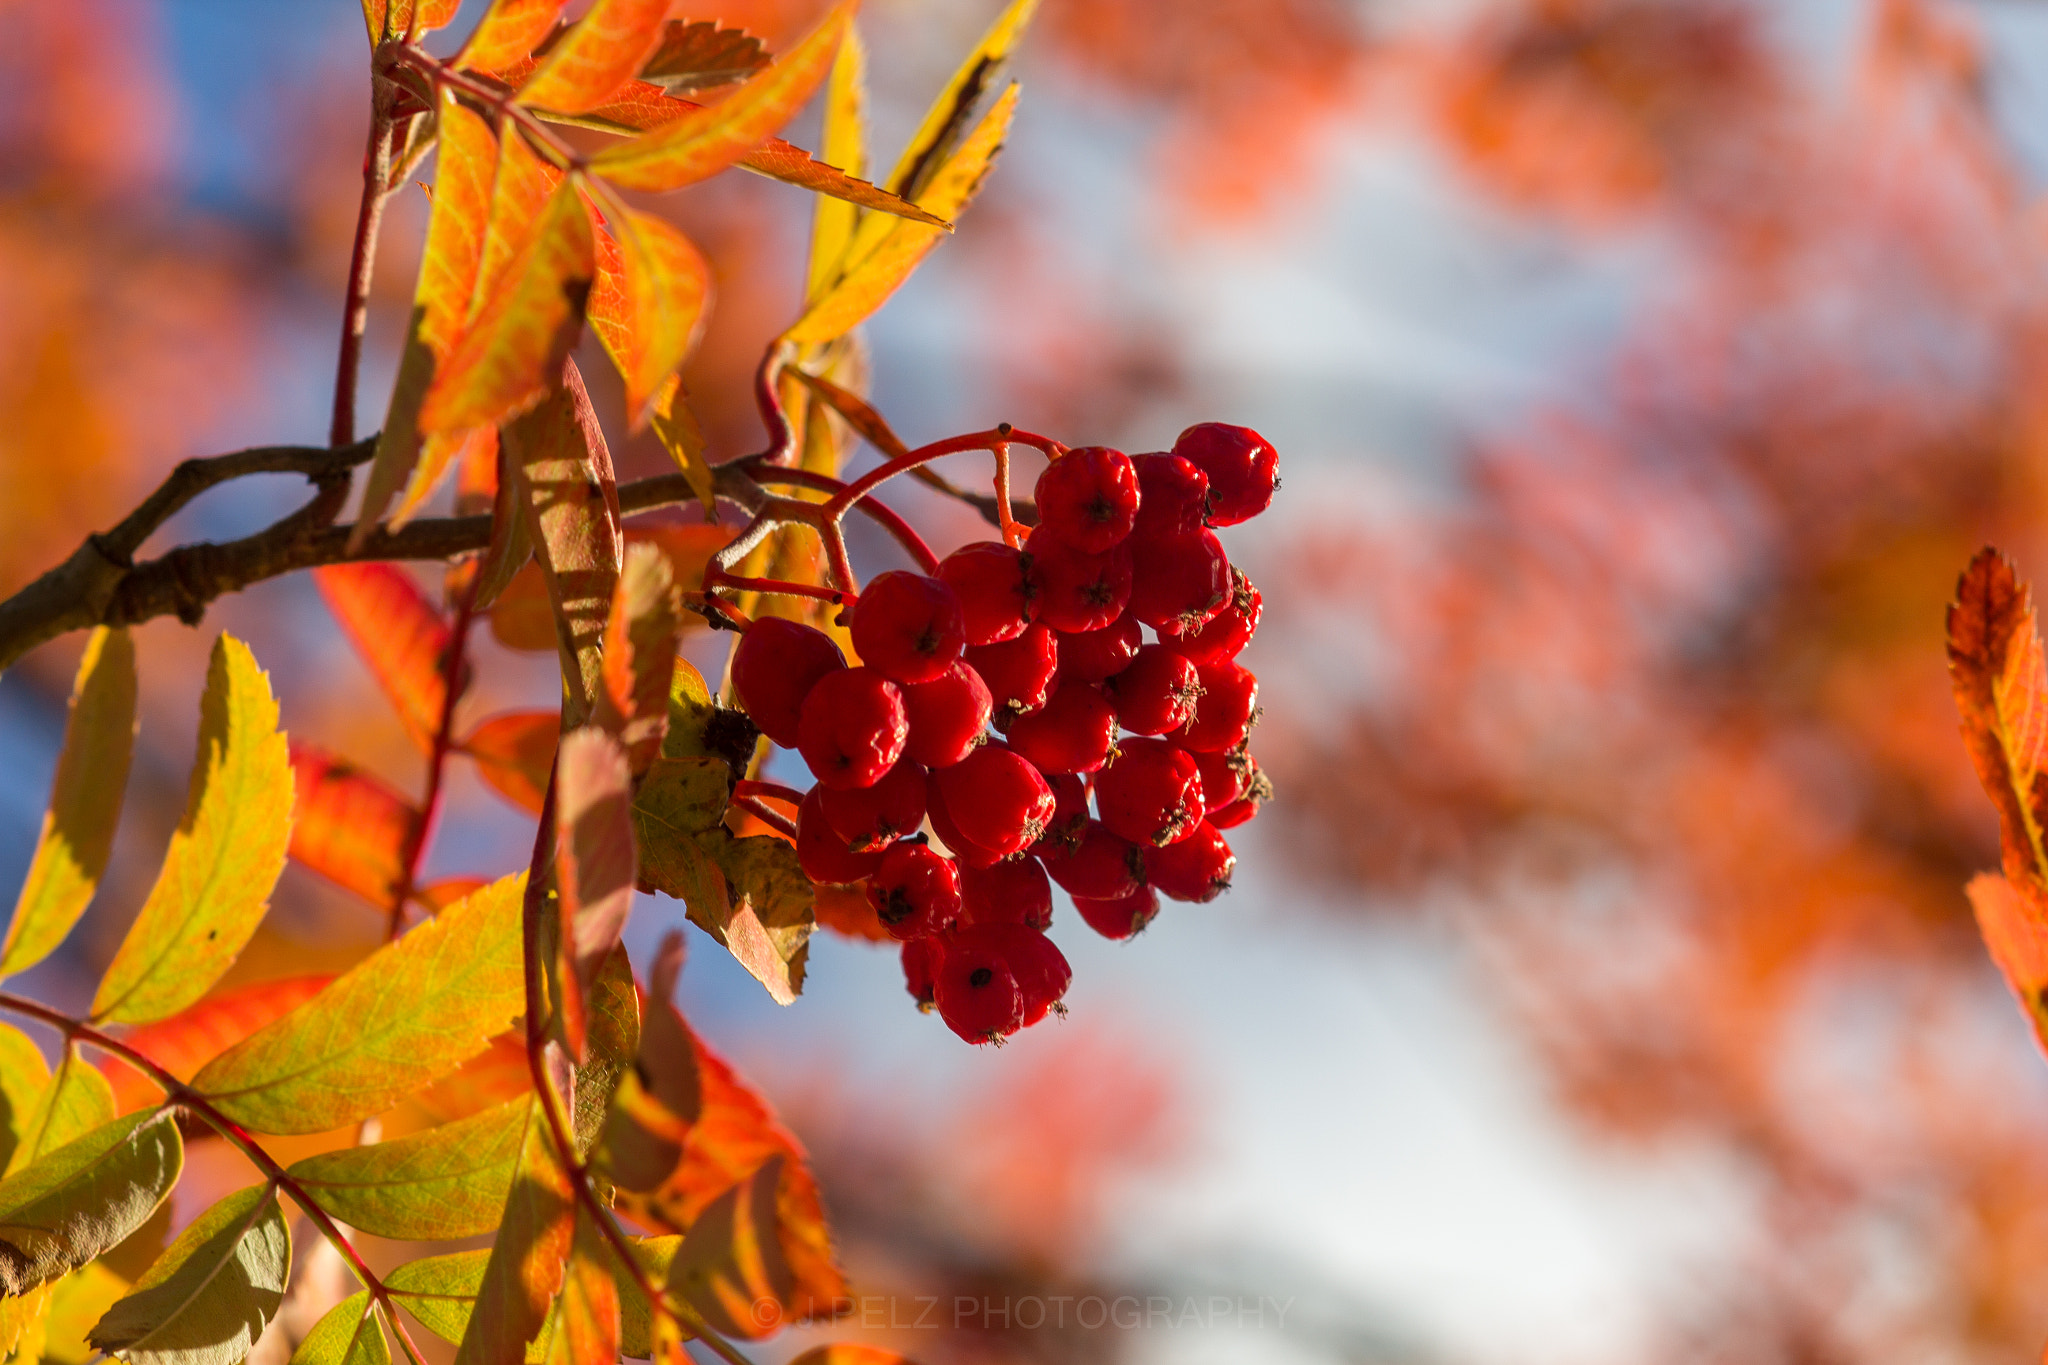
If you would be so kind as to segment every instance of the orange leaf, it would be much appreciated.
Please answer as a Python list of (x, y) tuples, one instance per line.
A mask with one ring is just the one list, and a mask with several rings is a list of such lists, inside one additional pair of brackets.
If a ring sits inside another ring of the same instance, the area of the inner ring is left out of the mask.
[(539, 564), (529, 561), (511, 580), (499, 596), (490, 613), (490, 626), (494, 638), (509, 648), (526, 652), (552, 652), (557, 648), (553, 612)]
[[(440, 670), (450, 642), (450, 627), (412, 578), (397, 566), (386, 563), (349, 563), (315, 569), (315, 583), (355, 649), (371, 669), (417, 745), (429, 751), (440, 724), (448, 688)], [(466, 688), (469, 676), (466, 671), (456, 691)]]
[(629, 80), (662, 43), (669, 0), (597, 0), (582, 18), (548, 51), (532, 77), (518, 88), (521, 104), (575, 114), (599, 105)]
[(562, 740), (557, 766), (555, 877), (562, 919), (561, 1015), (570, 1051), (580, 1061), (586, 1057), (584, 1001), (600, 968), (618, 941), (631, 911), (637, 877), (631, 812), (632, 778), (624, 749), (615, 736), (593, 726), (572, 731)]
[(851, 7), (841, 4), (789, 54), (715, 106), (695, 110), (659, 128), (599, 153), (591, 162), (593, 170), (620, 185), (650, 191), (671, 190), (707, 178), (754, 150), (804, 104), (822, 81), (850, 23)]
[(491, 185), (488, 218), (471, 293), (461, 315), (464, 326), (477, 317), (506, 281), (506, 270), (528, 240), (549, 200), (561, 184), (561, 172), (538, 155), (523, 135), (504, 138), (500, 143)]
[(412, 31), (416, 35), (444, 27), (455, 18), (462, 0), (418, 0)]
[(912, 1365), (909, 1358), (885, 1349), (850, 1343), (836, 1343), (810, 1349), (792, 1360), (787, 1365)]
[(560, 731), (560, 716), (555, 712), (532, 711), (502, 714), (485, 720), (459, 747), (479, 764), (479, 775), (510, 802), (536, 815), (542, 807)]
[(2043, 783), (2043, 768), (2048, 765), (2048, 675), (2030, 593), (2010, 560), (1988, 547), (1978, 553), (1962, 577), (1947, 617), (1949, 672), (1962, 720), (1962, 734), (1981, 782), (2000, 815), (2005, 875), (2016, 886), (2048, 889), (2048, 848), (2042, 831), (2048, 822), (2048, 786)]
[(589, 303), (589, 321), (626, 381), (629, 422), (635, 431), (646, 424), (665, 380), (680, 367), (698, 338), (711, 286), (710, 268), (693, 243), (669, 222), (621, 207), (608, 232), (600, 228), (596, 242), (596, 275)]
[(523, 1029), (494, 1037), (488, 1048), (447, 1075), (409, 1097), (392, 1113), (392, 1121), (386, 1124), (386, 1137), (458, 1121), (530, 1092), (531, 1073), (526, 1054)]
[(795, 1298), (794, 1275), (786, 1260), (778, 1230), (777, 1192), (782, 1182), (785, 1157), (779, 1153), (711, 1200), (693, 1221), (669, 1268), (668, 1283), (722, 1335), (751, 1339), (767, 1338), (783, 1325), (783, 1313)]
[(541, 1332), (550, 1305), (562, 1289), (576, 1222), (574, 1189), (555, 1152), (547, 1124), (536, 1102), (530, 1110), (524, 1142), (501, 1223), (488, 1259), (473, 1312), (456, 1355), (456, 1365), (506, 1365), (524, 1360), (525, 1346)]
[[(246, 1037), (312, 998), (333, 979), (329, 975), (311, 975), (266, 982), (205, 999), (170, 1017), (128, 1031), (122, 1040), (181, 1080), (189, 1081), (206, 1063)], [(100, 1055), (98, 1065), (113, 1087), (119, 1112), (126, 1113), (162, 1101), (161, 1089), (139, 1070), (110, 1055)]]
[(496, 0), (458, 54), (456, 65), (491, 73), (500, 73), (528, 58), (553, 24), (565, 0)]
[(457, 876), (440, 880), (419, 888), (418, 899), (430, 912), (435, 913), (456, 903), (488, 885), (487, 879)]
[[(704, 572), (710, 557), (730, 541), (733, 532), (728, 528), (706, 524), (671, 525), (627, 527), (626, 538), (628, 545), (645, 543), (654, 545), (667, 556), (673, 583), (681, 592), (701, 589)], [(684, 629), (704, 626), (702, 618), (687, 614), (679, 622)]]
[(378, 778), (313, 745), (294, 740), (290, 752), (297, 794), (289, 854), (303, 865), (383, 908), (390, 906), (405, 878), (405, 867), (418, 826), (418, 813), (408, 801)]
[[(581, 196), (572, 185), (560, 185), (538, 217), (522, 249), (503, 270), (504, 284), (489, 296), (429, 388), (421, 406), (420, 425), (424, 431), (458, 431), (498, 424), (531, 408), (546, 396), (581, 328), (584, 305), (594, 271), (592, 223)], [(491, 241), (487, 236), (484, 269), (489, 272)]]
[(2039, 1045), (2048, 1052), (2048, 903), (2036, 888), (2020, 889), (2004, 877), (1982, 873), (1969, 883), (1967, 891), (1988, 950), (2033, 1023)]
[(659, 751), (668, 725), (669, 693), (674, 672), (681, 613), (668, 557), (655, 545), (629, 543), (607, 622), (602, 655), (603, 681), (598, 707), (599, 721), (620, 738), (635, 777), (645, 774)]

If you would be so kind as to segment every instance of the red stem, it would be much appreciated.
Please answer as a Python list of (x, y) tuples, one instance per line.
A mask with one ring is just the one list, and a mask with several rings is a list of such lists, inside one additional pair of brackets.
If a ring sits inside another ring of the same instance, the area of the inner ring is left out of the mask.
[(380, 99), (374, 99), (371, 125), (363, 163), (363, 189), (352, 247), (344, 305), (329, 442), (331, 446), (347, 445), (354, 441), (354, 419), (362, 343), (367, 324), (368, 298), (374, 266), (377, 235), (388, 194), (387, 185), (397, 126)]
[[(937, 574), (939, 560), (929, 546), (901, 516), (884, 504), (871, 499), (863, 499), (854, 505), (880, 525), (908, 552), (925, 574)], [(754, 472), (755, 481), (769, 485), (798, 486), (836, 494), (845, 492), (848, 486), (843, 481), (824, 474), (798, 468), (768, 467)]]
[(857, 599), (855, 594), (830, 587), (807, 584), (786, 580), (737, 576), (718, 571), (714, 566), (707, 569), (704, 579), (707, 591), (713, 588), (804, 597), (840, 606), (851, 606)]
[(755, 798), (735, 795), (731, 804), (744, 811), (763, 823), (792, 839), (798, 835), (796, 823)]
[(444, 801), (444, 776), (453, 743), (454, 718), (462, 693), (462, 677), (468, 637), (474, 620), (474, 607), (480, 580), (473, 564), (468, 573), (469, 582), (461, 597), (441, 667), (444, 684), (442, 711), (430, 753), (425, 790), (419, 816), (405, 852), (403, 876), (390, 904), (386, 941), (396, 940), (403, 925), (405, 908), (417, 891), (420, 872)]
[(990, 431), (951, 437), (914, 450), (903, 456), (888, 461), (855, 481), (824, 505), (829, 516), (840, 516), (875, 487), (890, 478), (943, 456), (974, 450), (993, 450), (1011, 443), (1030, 445), (1057, 459), (1067, 448), (1050, 438), (1015, 429), (1005, 424)]

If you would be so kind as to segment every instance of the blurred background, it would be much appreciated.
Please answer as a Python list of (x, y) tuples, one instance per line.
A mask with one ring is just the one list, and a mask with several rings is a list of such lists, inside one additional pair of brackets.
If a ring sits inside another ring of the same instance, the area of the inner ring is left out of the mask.
[[(913, 442), (1006, 419), (1069, 441), (1158, 450), (1199, 419), (1255, 425), (1281, 448), (1285, 485), (1270, 514), (1224, 538), (1265, 594), (1258, 753), (1280, 796), (1240, 840), (1236, 889), (1210, 906), (1174, 906), (1129, 945), (1096, 940), (1065, 906), (1053, 932), (1077, 968), (1068, 1018), (976, 1051), (912, 1007), (892, 952), (820, 934), (805, 998), (786, 1011), (698, 934), (680, 996), (691, 1021), (769, 1095), (812, 1152), (861, 1310), (844, 1330), (932, 1362), (1735, 1362), (1971, 1362), (2031, 1358), (2048, 1336), (2048, 1069), (1976, 939), (1961, 886), (1996, 860), (1995, 825), (1957, 739), (1942, 661), (1941, 610), (1968, 555), (1987, 539), (2047, 569), (2048, 5), (1976, 0), (1047, 0), (1018, 67), (1025, 103), (983, 199), (868, 331), (876, 403)], [(353, 0), (0, 0), (0, 592), (11, 592), (115, 520), (183, 456), (323, 436), (366, 114), (362, 18)], [(421, 760), (303, 578), (222, 600), (199, 631), (160, 620), (140, 631), (145, 714), (114, 871), (67, 951), (26, 980), (43, 999), (80, 1004), (146, 891), (182, 800), (205, 652), (222, 627), (250, 641), (278, 688), (286, 727), (416, 789)], [(738, 174), (660, 202), (714, 259), (718, 309), (687, 378), (717, 458), (759, 443), (745, 381), (798, 302), (809, 202), (789, 188)], [(67, 639), (0, 677), (0, 895), (26, 872), (81, 640)], [(996, 0), (867, 0), (876, 156), (886, 166)], [(380, 941), (381, 916), (295, 867), (232, 983), (347, 966)], [(359, 430), (378, 426), (412, 288), (426, 198), (406, 190), (386, 221)], [(525, 865), (530, 821), (460, 766), (432, 873), (494, 875)], [(297, 505), (303, 482), (280, 477), (214, 493), (158, 542), (242, 535)], [(482, 636), (470, 717), (549, 701), (554, 664)], [(817, 18), (817, 0), (734, 0), (702, 10), (785, 45)], [(585, 363), (628, 475), (662, 467), (659, 449), (626, 441), (608, 366)], [(955, 506), (893, 493), (940, 547), (982, 534)], [(681, 907), (647, 898), (628, 941), (643, 952)]]

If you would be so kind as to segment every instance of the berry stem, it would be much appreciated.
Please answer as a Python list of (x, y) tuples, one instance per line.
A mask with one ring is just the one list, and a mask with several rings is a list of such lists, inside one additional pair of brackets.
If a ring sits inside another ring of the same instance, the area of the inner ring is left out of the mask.
[(818, 600), (840, 606), (850, 605), (856, 599), (854, 595), (831, 587), (799, 583), (787, 580), (738, 576), (717, 572), (707, 571), (705, 579), (707, 591), (714, 588), (750, 592), (795, 596)]
[(839, 517), (875, 487), (890, 478), (944, 456), (976, 450), (995, 450), (1012, 442), (1025, 444), (1041, 450), (1054, 459), (1065, 453), (1067, 447), (1051, 438), (1015, 429), (1006, 423), (989, 431), (960, 435), (926, 445), (885, 463), (855, 481), (824, 505), (830, 516)]
[(798, 834), (795, 822), (753, 797), (735, 794), (731, 804), (747, 813), (790, 839), (795, 839)]
[[(871, 499), (863, 499), (856, 506), (890, 534), (911, 556), (925, 574), (936, 574), (939, 559), (929, 546), (901, 516), (884, 504)], [(821, 473), (793, 467), (789, 468), (765, 468), (755, 472), (756, 481), (766, 485), (797, 486), (837, 494), (847, 490), (846, 482)]]
[(742, 778), (735, 786), (735, 795), (744, 798), (762, 798), (780, 801), (794, 806), (801, 805), (805, 794), (785, 785)]

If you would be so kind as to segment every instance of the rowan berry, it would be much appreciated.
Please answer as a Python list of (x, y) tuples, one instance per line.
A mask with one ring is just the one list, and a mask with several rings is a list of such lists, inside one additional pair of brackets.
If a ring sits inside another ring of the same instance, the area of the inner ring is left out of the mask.
[(1133, 463), (1124, 453), (1105, 447), (1076, 447), (1051, 463), (1037, 481), (1034, 493), (1041, 524), (1052, 529), (1064, 540), (1089, 554), (1105, 552), (1129, 535), (1140, 507), (1140, 489)]
[(1059, 634), (1058, 639), (1058, 664), (1062, 680), (1100, 682), (1112, 676), (1126, 667), (1143, 643), (1143, 630), (1138, 620), (1127, 611), (1109, 625), (1097, 630)]
[(1243, 791), (1238, 798), (1207, 816), (1208, 822), (1219, 830), (1232, 828), (1245, 823), (1256, 817), (1264, 803), (1273, 797), (1273, 785), (1256, 763), (1247, 757), (1248, 769)]
[(1159, 628), (1160, 641), (1173, 647), (1198, 665), (1234, 658), (1253, 638), (1262, 614), (1262, 596), (1241, 571), (1232, 567), (1232, 599), (1219, 613), (1204, 624), (1184, 632), (1173, 622)]
[(1005, 857), (1022, 851), (1039, 838), (1055, 811), (1055, 800), (1041, 773), (1030, 762), (1007, 748), (993, 743), (980, 747), (964, 761), (934, 773), (949, 816), (960, 833), (980, 847)]
[(1111, 624), (1124, 610), (1133, 591), (1133, 562), (1127, 543), (1121, 542), (1104, 552), (1089, 552), (1059, 536), (1051, 527), (1041, 526), (1032, 531), (1026, 545), (1036, 620), (1052, 629), (1068, 632), (1092, 631)]
[(1176, 439), (1172, 454), (1189, 460), (1206, 474), (1210, 488), (1208, 519), (1212, 525), (1225, 526), (1244, 522), (1268, 508), (1277, 487), (1277, 452), (1270, 442), (1249, 428), (1212, 422), (1189, 427)]
[(834, 832), (856, 853), (885, 848), (897, 839), (917, 831), (925, 818), (927, 779), (923, 767), (908, 757), (899, 761), (877, 782), (865, 788), (837, 789), (821, 787), (820, 807)]
[(1244, 792), (1251, 762), (1248, 755), (1239, 750), (1193, 753), (1201, 777), (1204, 802), (1204, 818), (1237, 800)]
[(903, 942), (901, 950), (901, 960), (906, 982), (906, 988), (918, 1005), (920, 1010), (929, 1011), (934, 1007), (934, 992), (936, 976), (943, 954), (940, 940), (935, 936)]
[(848, 620), (852, 642), (863, 663), (897, 683), (919, 683), (935, 679), (960, 657), (967, 641), (962, 605), (953, 590), (942, 579), (904, 571), (889, 571), (875, 577), (859, 597)]
[(1143, 930), (1158, 915), (1159, 903), (1157, 894), (1148, 885), (1121, 897), (1110, 899), (1074, 898), (1074, 905), (1081, 918), (1100, 935), (1113, 940), (1127, 940)]
[(964, 759), (983, 738), (993, 712), (993, 698), (980, 673), (963, 660), (950, 665), (946, 672), (931, 681), (902, 685), (908, 728), (905, 754), (915, 761), (929, 767), (947, 767)]
[(922, 938), (949, 928), (959, 917), (962, 902), (959, 870), (955, 862), (920, 842), (901, 842), (890, 847), (866, 885), (868, 898), (882, 924), (898, 941)]
[(1210, 492), (1207, 476), (1191, 462), (1174, 455), (1153, 452), (1132, 457), (1142, 495), (1132, 535), (1139, 540), (1152, 540), (1167, 536), (1202, 530)]
[(1056, 1008), (1071, 982), (1072, 970), (1065, 956), (1043, 932), (1023, 925), (1003, 924), (980, 929), (962, 930), (962, 934), (986, 935), (1004, 956), (1019, 987), (1023, 1008), (1021, 1026), (1028, 1027), (1041, 1021), (1047, 1013)]
[(1021, 1028), (1024, 1011), (1022, 994), (1006, 953), (982, 935), (965, 935), (943, 945), (934, 986), (934, 1001), (943, 1020), (963, 1040), (976, 1044), (997, 1041)]
[(1197, 903), (1212, 900), (1229, 887), (1235, 858), (1222, 834), (1206, 819), (1197, 824), (1189, 836), (1174, 843), (1151, 851), (1145, 860), (1149, 883), (1162, 895), (1174, 900)]
[(926, 818), (933, 832), (964, 868), (985, 869), (1003, 860), (1004, 854), (984, 848), (965, 836), (954, 821), (946, 805), (943, 792), (937, 779), (938, 771), (934, 770), (928, 777)]
[(1204, 530), (1143, 540), (1133, 558), (1134, 572), (1127, 610), (1142, 623), (1163, 630), (1169, 627), (1183, 633), (1199, 628), (1230, 604), (1231, 567), (1219, 539), (1210, 531)]
[(1069, 851), (1050, 851), (1039, 855), (1049, 877), (1076, 898), (1111, 899), (1130, 894), (1144, 884), (1144, 854), (1134, 843), (1112, 832), (1099, 821), (1089, 821), (1076, 845)]
[(984, 541), (965, 545), (946, 557), (939, 565), (938, 576), (953, 589), (962, 607), (967, 646), (981, 646), (1016, 638), (1030, 621), (1030, 589), (1023, 553), (1003, 543)]
[(1075, 774), (1046, 774), (1047, 780), (1055, 796), (1055, 812), (1044, 833), (1029, 851), (1041, 855), (1051, 851), (1069, 851), (1078, 846), (1090, 818), (1087, 784), (1084, 779)]
[(1058, 663), (1057, 637), (1045, 626), (1033, 624), (1013, 640), (969, 649), (965, 661), (982, 677), (991, 695), (998, 724), (1006, 724), (1016, 716), (1040, 709), (1049, 701)]
[(1254, 674), (1229, 660), (1197, 666), (1197, 673), (1202, 690), (1193, 719), (1167, 737), (1185, 749), (1202, 753), (1230, 750), (1245, 740), (1257, 708), (1257, 680)]
[(1062, 681), (1045, 708), (1013, 720), (1006, 735), (1011, 748), (1045, 774), (1073, 774), (1097, 771), (1106, 763), (1114, 750), (1118, 728), (1118, 712), (1096, 687), (1084, 682)]
[(1176, 729), (1191, 720), (1201, 691), (1196, 666), (1172, 648), (1156, 644), (1142, 647), (1129, 665), (1107, 683), (1122, 727), (1138, 735), (1156, 736)]
[(815, 785), (798, 806), (796, 852), (803, 873), (814, 882), (833, 884), (851, 884), (865, 880), (881, 865), (881, 851), (857, 853), (852, 851), (833, 828), (822, 807), (824, 787)]
[(1200, 819), (1203, 806), (1200, 773), (1192, 754), (1159, 739), (1133, 739), (1122, 742), (1117, 757), (1095, 779), (1095, 797), (1100, 820), (1109, 830), (1137, 844), (1161, 846), (1186, 836)]
[(812, 686), (826, 674), (846, 668), (843, 654), (831, 638), (815, 628), (778, 617), (760, 617), (745, 630), (732, 656), (731, 675), (739, 701), (758, 727), (777, 745), (792, 749), (798, 745), (801, 707)]
[(1042, 864), (1034, 857), (1011, 857), (985, 868), (961, 867), (962, 923), (979, 925), (992, 924), (1021, 924), (1043, 932), (1051, 925), (1053, 910), (1050, 880)]
[(798, 749), (820, 783), (838, 790), (873, 785), (902, 757), (907, 735), (907, 719), (900, 689), (872, 668), (860, 667), (830, 672), (813, 686), (800, 713)]

